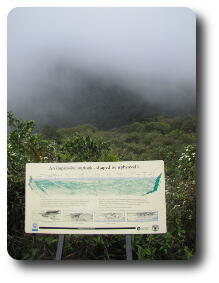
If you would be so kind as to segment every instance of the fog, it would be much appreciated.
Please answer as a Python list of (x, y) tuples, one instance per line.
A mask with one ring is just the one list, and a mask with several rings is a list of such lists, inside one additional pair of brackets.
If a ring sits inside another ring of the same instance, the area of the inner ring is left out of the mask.
[(50, 124), (56, 127), (68, 127), (85, 123), (91, 123), (101, 128), (110, 128), (150, 116), (159, 115), (185, 115), (195, 113), (195, 83), (196, 29), (195, 16), (190, 9), (182, 8), (18, 8), (11, 11), (8, 17), (8, 110), (14, 112), (19, 118), (36, 120), (39, 125)]

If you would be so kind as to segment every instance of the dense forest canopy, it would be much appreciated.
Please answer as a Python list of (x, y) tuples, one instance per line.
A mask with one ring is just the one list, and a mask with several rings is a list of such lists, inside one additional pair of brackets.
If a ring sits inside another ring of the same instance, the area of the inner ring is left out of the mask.
[[(8, 250), (10, 255), (17, 259), (54, 259), (57, 243), (57, 236), (24, 234), (24, 203), (25, 181), (25, 164), (29, 162), (62, 162), (85, 161), (108, 161), (131, 160), (154, 160), (159, 159), (164, 160), (165, 171), (167, 213), (167, 233), (158, 235), (132, 235), (134, 259), (189, 259), (195, 254), (195, 218), (196, 196), (195, 192), (196, 178), (195, 164), (196, 152), (196, 121), (194, 116), (180, 117), (161, 117), (149, 118), (132, 123), (110, 130), (101, 130), (91, 124), (79, 125), (75, 127), (55, 129), (52, 125), (47, 125), (41, 128), (41, 133), (34, 132), (35, 121), (25, 121), (17, 119), (12, 113), (8, 113), (9, 132), (8, 139)], [(97, 236), (70, 235), (66, 237), (64, 252), (64, 259), (126, 259), (124, 235), (107, 235)]]

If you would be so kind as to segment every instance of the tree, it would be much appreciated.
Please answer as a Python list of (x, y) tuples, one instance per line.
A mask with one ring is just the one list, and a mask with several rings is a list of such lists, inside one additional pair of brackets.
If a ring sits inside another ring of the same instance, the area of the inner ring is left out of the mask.
[(117, 158), (111, 151), (109, 144), (98, 139), (93, 139), (88, 136), (83, 136), (77, 133), (66, 140), (60, 145), (54, 141), (45, 139), (42, 134), (33, 133), (35, 125), (34, 121), (23, 121), (16, 118), (10, 111), (8, 117), (9, 132), (8, 137), (8, 251), (11, 256), (17, 259), (30, 259), (51, 258), (55, 254), (56, 240), (56, 236), (44, 236), (28, 235), (24, 233), (24, 209), (25, 205), (24, 201), (25, 189), (25, 164), (31, 162), (53, 162), (64, 161), (68, 162), (75, 161), (108, 161), (117, 160)]

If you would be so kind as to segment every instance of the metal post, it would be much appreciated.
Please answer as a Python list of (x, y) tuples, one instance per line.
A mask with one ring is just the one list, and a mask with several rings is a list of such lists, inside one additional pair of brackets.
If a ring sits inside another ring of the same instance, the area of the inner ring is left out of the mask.
[[(126, 235), (126, 259), (130, 261), (131, 260), (133, 260), (132, 253), (132, 244), (131, 235)], [(62, 253), (64, 244), (64, 235), (59, 235), (59, 238), (57, 247), (56, 256), (56, 260), (60, 261), (62, 257)]]
[(131, 260), (133, 259), (132, 256), (132, 242), (131, 235), (126, 235), (126, 258), (127, 260)]
[(62, 258), (62, 253), (64, 242), (64, 235), (62, 234), (63, 235), (59, 235), (58, 243), (56, 253), (56, 260), (61, 260)]

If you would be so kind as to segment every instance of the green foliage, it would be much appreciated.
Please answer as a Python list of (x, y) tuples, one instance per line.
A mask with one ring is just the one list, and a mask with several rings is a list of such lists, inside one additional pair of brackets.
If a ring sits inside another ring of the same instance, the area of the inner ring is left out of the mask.
[(82, 124), (84, 125), (75, 126), (77, 127), (67, 128), (62, 128), (57, 130), (57, 133), (62, 136), (65, 137), (69, 136), (78, 132), (79, 132), (84, 135), (91, 135), (91, 134), (96, 132), (97, 130), (98, 129), (94, 126), (90, 124)]
[(83, 136), (77, 133), (60, 144), (58, 144), (49, 137), (45, 140), (45, 135), (33, 133), (35, 125), (34, 121), (26, 121), (18, 120), (12, 113), (8, 113), (8, 123), (9, 127), (8, 142), (8, 250), (11, 256), (17, 259), (44, 259), (53, 258), (54, 256), (57, 243), (57, 239), (52, 236), (46, 236), (26, 235), (24, 232), (24, 201), (25, 179), (25, 164), (31, 162), (47, 162), (70, 161), (112, 161), (117, 160), (116, 156), (111, 150), (109, 144), (98, 139), (93, 139), (88, 136)]
[(122, 260), (126, 258), (125, 251), (125, 247), (124, 236), (120, 235), (116, 236), (112, 235), (67, 235), (65, 237), (65, 247), (63, 257), (66, 259), (101, 260), (105, 260), (112, 259)]
[[(195, 253), (195, 207), (196, 203), (195, 188), (196, 129), (194, 117), (175, 117), (171, 118), (163, 117), (148, 118), (140, 122), (135, 122), (117, 129), (101, 131), (89, 124), (81, 125), (73, 128), (56, 130), (48, 125), (41, 130), (41, 134), (34, 133), (35, 122), (31, 121), (20, 121), (12, 113), (8, 113), (9, 132), (8, 137), (8, 252), (16, 259), (54, 259), (58, 239), (56, 235), (33, 235), (24, 233), (24, 186), (25, 164), (29, 162), (60, 162), (85, 161), (147, 160), (162, 159), (165, 164), (166, 198), (167, 206), (167, 234), (153, 235), (132, 235), (134, 258), (139, 260), (152, 259), (190, 259)], [(64, 254), (64, 259), (125, 259), (125, 241), (122, 235), (93, 236), (73, 235), (66, 235)]]
[(108, 143), (104, 142), (99, 139), (94, 139), (88, 136), (81, 136), (79, 133), (75, 133), (75, 134), (68, 138), (60, 145), (58, 154), (59, 156), (59, 161), (72, 161), (70, 162), (79, 161), (96, 161), (104, 159), (104, 158), (110, 150), (110, 147)]
[(61, 136), (54, 127), (46, 124), (46, 125), (43, 126), (40, 131), (44, 138), (49, 139), (47, 140), (52, 140), (59, 141), (61, 137)]

